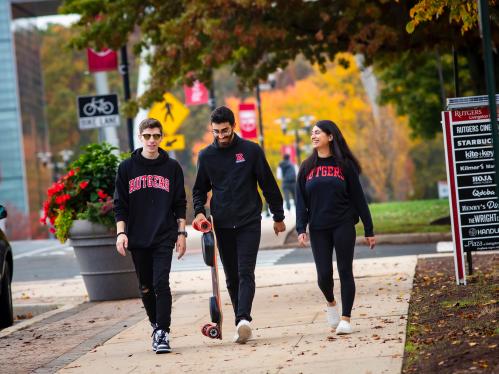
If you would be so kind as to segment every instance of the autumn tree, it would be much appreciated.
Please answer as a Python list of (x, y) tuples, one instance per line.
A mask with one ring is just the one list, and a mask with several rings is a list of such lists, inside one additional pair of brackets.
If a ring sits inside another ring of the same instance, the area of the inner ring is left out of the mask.
[[(295, 81), (293, 85), (288, 85), (283, 88), (262, 93), (262, 105), (266, 155), (274, 173), (282, 157), (281, 150), (282, 145), (295, 145), (294, 128), (300, 128), (300, 143), (302, 150), (302, 160), (310, 154), (310, 133), (304, 130), (298, 118), (303, 115), (314, 115), (316, 119), (330, 119), (336, 122), (341, 129), (353, 151), (359, 158), (364, 170), (364, 179), (369, 187), (371, 198), (378, 201), (385, 201), (389, 199), (407, 199), (412, 189), (412, 162), (409, 155), (412, 142), (409, 138), (409, 130), (405, 121), (394, 114), (394, 110), (390, 108), (382, 108), (380, 121), (375, 120), (360, 78), (360, 71), (352, 55), (339, 53), (334, 63), (328, 64), (326, 73), (322, 73), (316, 68), (309, 67), (311, 73), (306, 75), (305, 79)], [(194, 146), (194, 162), (200, 149), (214, 140), (207, 127), (203, 140)], [(237, 122), (240, 97), (227, 98), (226, 103), (235, 113)], [(289, 130), (284, 134), (276, 120), (282, 116), (290, 118)], [(281, 73), (287, 80), (297, 72), (293, 63)], [(247, 97), (245, 102), (254, 102), (254, 97)]]
[[(442, 15), (421, 27), (413, 27), (412, 34), (406, 33), (406, 25), (419, 22), (418, 16), (425, 11), (427, 1), (395, 1), (325, 0), (313, 1), (291, 0), (268, 0), (250, 1), (246, 0), (184, 1), (118, 0), (110, 2), (99, 2), (83, 0), (65, 0), (63, 12), (80, 14), (81, 18), (75, 27), (78, 32), (72, 44), (80, 48), (89, 45), (99, 47), (106, 46), (117, 48), (127, 43), (129, 35), (138, 27), (143, 37), (133, 48), (138, 55), (142, 50), (151, 51), (147, 60), (152, 65), (150, 88), (140, 100), (141, 106), (146, 107), (163, 95), (165, 88), (197, 78), (206, 83), (211, 82), (212, 72), (227, 63), (245, 86), (252, 86), (278, 68), (283, 68), (301, 54), (312, 64), (317, 64), (323, 71), (328, 61), (333, 61), (337, 52), (363, 53), (369, 62), (380, 58), (391, 59), (405, 50), (423, 51), (438, 45), (449, 48), (453, 45), (458, 49), (475, 47), (479, 41), (475, 12), (465, 9), (465, 15), (470, 14), (471, 20), (463, 16), (455, 17), (452, 9), (465, 1), (452, 0), (440, 1), (442, 9), (436, 12), (430, 9), (428, 14)], [(493, 34), (494, 43), (499, 44), (499, 33), (495, 27)], [(461, 32), (463, 23), (470, 26), (465, 33)], [(493, 8), (493, 19), (497, 19), (497, 9)]]

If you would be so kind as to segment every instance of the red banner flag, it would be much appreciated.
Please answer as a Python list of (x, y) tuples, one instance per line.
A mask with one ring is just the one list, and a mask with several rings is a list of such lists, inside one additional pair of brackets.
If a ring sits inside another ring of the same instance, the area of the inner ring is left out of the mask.
[(184, 86), (185, 102), (187, 106), (191, 106), (198, 105), (207, 104), (209, 100), (209, 92), (205, 85), (196, 80), (192, 87), (185, 85)]
[(110, 49), (106, 49), (101, 51), (96, 51), (88, 47), (87, 52), (88, 64), (89, 72), (93, 73), (98, 72), (116, 70), (118, 65), (118, 60), (116, 51)]
[(240, 103), (239, 106), (239, 125), (241, 130), (241, 134), (242, 138), (249, 139), (255, 139), (257, 136), (257, 124), (256, 107), (254, 103)]

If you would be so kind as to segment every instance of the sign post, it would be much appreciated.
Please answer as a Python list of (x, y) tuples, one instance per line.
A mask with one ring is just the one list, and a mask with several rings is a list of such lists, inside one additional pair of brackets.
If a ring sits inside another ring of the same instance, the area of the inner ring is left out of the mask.
[[(447, 100), (447, 111), (442, 112), (442, 120), (449, 191), (449, 198), (454, 248), (454, 255), (457, 284), (466, 284), (464, 261), (464, 253), (468, 253), (468, 259), (471, 263), (471, 252), (476, 251), (499, 249), (499, 209), (496, 191), (496, 178), (495, 157), (493, 145), (493, 127), (491, 123), (489, 114), (487, 96), (474, 96), (476, 97), (452, 98)], [(498, 94), (495, 101), (499, 101)]]

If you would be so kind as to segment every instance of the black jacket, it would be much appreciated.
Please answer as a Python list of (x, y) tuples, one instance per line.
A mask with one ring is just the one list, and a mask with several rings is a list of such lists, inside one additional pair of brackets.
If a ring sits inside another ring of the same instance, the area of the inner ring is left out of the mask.
[(216, 224), (220, 228), (237, 228), (261, 220), (262, 201), (257, 189), (257, 182), (260, 187), (272, 213), (274, 221), (278, 222), (284, 220), (283, 201), (280, 191), (262, 150), (256, 143), (242, 139), (235, 134), (233, 141), (227, 148), (219, 147), (216, 141), (201, 151), (198, 160), (198, 170), (193, 190), (193, 197), (195, 214), (201, 213), (206, 214), (204, 209), (207, 199), (207, 194), (211, 189), (212, 195), (210, 206), (210, 210)]
[(176, 219), (186, 218), (186, 201), (183, 172), (177, 161), (170, 158), (164, 150), (160, 149), (159, 157), (153, 160), (144, 158), (141, 154), (142, 147), (133, 152), (131, 158), (125, 160), (119, 165), (114, 196), (114, 208), (116, 221), (125, 221), (130, 250), (138, 249), (153, 248), (163, 245), (174, 245), (177, 239), (178, 225)]
[(297, 203), (296, 228), (298, 234), (304, 233), (308, 224), (311, 229), (324, 229), (333, 228), (347, 222), (357, 223), (360, 217), (363, 223), (366, 237), (374, 236), (373, 224), (369, 209), (359, 180), (359, 176), (353, 164), (349, 163), (349, 166), (344, 169), (337, 165), (334, 157), (318, 158), (317, 166), (305, 175), (303, 168), (299, 172), (296, 190)]

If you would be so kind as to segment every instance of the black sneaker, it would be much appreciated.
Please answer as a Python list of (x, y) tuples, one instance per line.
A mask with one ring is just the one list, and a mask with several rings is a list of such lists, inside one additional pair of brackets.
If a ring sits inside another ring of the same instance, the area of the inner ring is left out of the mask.
[(157, 354), (166, 353), (170, 353), (172, 350), (169, 343), (169, 335), (166, 331), (158, 329), (155, 334), (155, 338), (157, 341), (156, 352)]
[(151, 323), (151, 325), (153, 329), (152, 336), (151, 334), (152, 340), (152, 349), (155, 353), (156, 352), (158, 343), (156, 336), (156, 333), (158, 329), (156, 324), (155, 323)]

